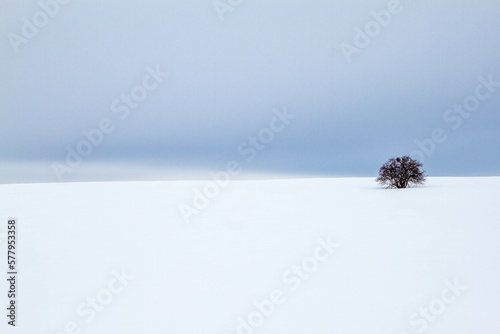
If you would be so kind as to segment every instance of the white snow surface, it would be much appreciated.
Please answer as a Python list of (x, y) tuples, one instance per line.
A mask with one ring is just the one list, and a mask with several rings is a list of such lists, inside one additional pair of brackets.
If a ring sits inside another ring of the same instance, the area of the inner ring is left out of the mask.
[[(7, 282), (3, 278), (0, 284), (2, 333), (45, 334), (73, 333), (106, 334), (150, 333), (195, 334), (225, 333), (288, 334), (426, 333), (455, 334), (500, 334), (500, 177), (440, 178), (429, 178), (425, 186), (399, 190), (384, 189), (371, 178), (340, 178), (233, 181), (188, 223), (183, 220), (179, 207), (182, 203), (191, 205), (195, 189), (203, 189), (207, 181), (70, 183), (0, 185), (0, 240), (3, 277), (6, 273), (6, 246), (7, 220), (14, 216), (18, 221), (18, 244), (17, 327), (7, 325)], [(280, 304), (272, 303), (263, 316), (254, 304), (271, 298), (272, 293), (282, 293)], [(329, 237), (339, 246), (331, 253), (321, 248), (321, 261), (314, 257)], [(122, 271), (134, 277), (122, 284), (113, 276)], [(98, 312), (88, 305), (96, 297)], [(302, 277), (291, 270), (294, 264), (300, 268)], [(461, 287), (455, 292), (449, 289), (450, 283)]]

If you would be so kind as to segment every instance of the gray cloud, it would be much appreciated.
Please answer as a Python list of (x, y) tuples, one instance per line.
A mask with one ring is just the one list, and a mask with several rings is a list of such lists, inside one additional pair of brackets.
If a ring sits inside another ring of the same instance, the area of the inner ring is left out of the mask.
[[(361, 28), (372, 19), (371, 12), (387, 8), (387, 1), (337, 2), (313, 1), (245, 1), (221, 21), (209, 1), (150, 1), (143, 3), (127, 1), (87, 2), (75, 0), (59, 7), (59, 12), (15, 53), (7, 37), (0, 41), (1, 70), (0, 83), (0, 162), (4, 171), (0, 183), (25, 178), (7, 167), (17, 164), (39, 164), (43, 170), (53, 161), (64, 161), (67, 144), (73, 147), (83, 138), (81, 132), (96, 127), (103, 118), (111, 118), (116, 128), (80, 165), (95, 163), (140, 164), (162, 168), (205, 170), (222, 167), (227, 160), (238, 156), (237, 145), (249, 135), (255, 134), (269, 122), (272, 108), (285, 106), (298, 115), (296, 121), (277, 137), (247, 169), (253, 172), (277, 172), (313, 175), (373, 175), (388, 157), (415, 151), (415, 139), (427, 138), (437, 126), (448, 131), (448, 138), (425, 162), (428, 171), (436, 175), (483, 175), (500, 173), (499, 158), (493, 154), (500, 144), (498, 132), (500, 88), (458, 129), (452, 132), (442, 118), (444, 111), (474, 92), (478, 77), (491, 75), (500, 82), (499, 52), (500, 6), (496, 1), (464, 2), (401, 1), (402, 11), (393, 17), (390, 24), (348, 63), (339, 46), (342, 42), (353, 43), (355, 26)], [(111, 109), (112, 102), (141, 83), (148, 67), (158, 66), (171, 74), (122, 122)], [(21, 34), (23, 15), (30, 19), (40, 8), (36, 2), (4, 3), (0, 18), (0, 35)], [(44, 172), (29, 179), (53, 181), (54, 176)]]

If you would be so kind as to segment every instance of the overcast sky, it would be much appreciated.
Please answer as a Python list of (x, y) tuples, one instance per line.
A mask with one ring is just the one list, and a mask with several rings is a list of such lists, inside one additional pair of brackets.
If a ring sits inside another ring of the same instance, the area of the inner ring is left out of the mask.
[[(94, 179), (135, 178), (160, 172), (167, 178), (185, 170), (201, 174), (224, 169), (229, 160), (237, 161), (245, 173), (348, 176), (375, 176), (381, 164), (393, 156), (411, 154), (423, 161), (429, 175), (500, 175), (500, 4), (497, 0), (463, 1), (403, 0), (399, 1), (305, 0), (220, 0), (216, 9), (212, 0), (173, 1), (169, 0), (128, 1), (124, 0), (90, 1), (1, 1), (0, 7), (0, 183), (37, 181), (50, 182), (58, 180), (57, 174), (67, 181), (89, 179), (88, 173), (96, 173)], [(100, 127), (109, 132), (94, 136), (95, 144), (79, 146), (87, 156), (78, 153), (78, 144), (87, 139), (82, 132)], [(80, 155), (71, 165), (66, 161), (70, 149)], [(247, 136), (258, 136), (254, 147)], [(465, 103), (470, 111), (453, 107)], [(252, 149), (257, 153), (250, 159)]]

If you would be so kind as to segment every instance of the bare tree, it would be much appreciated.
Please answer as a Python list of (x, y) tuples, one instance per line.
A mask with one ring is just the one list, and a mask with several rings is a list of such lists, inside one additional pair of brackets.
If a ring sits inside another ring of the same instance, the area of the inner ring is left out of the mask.
[(410, 184), (417, 185), (424, 184), (426, 179), (425, 174), (425, 170), (423, 170), (423, 164), (409, 156), (401, 156), (403, 157), (391, 158), (379, 169), (379, 175), (376, 181), (382, 185), (386, 185), (390, 188), (407, 188)]

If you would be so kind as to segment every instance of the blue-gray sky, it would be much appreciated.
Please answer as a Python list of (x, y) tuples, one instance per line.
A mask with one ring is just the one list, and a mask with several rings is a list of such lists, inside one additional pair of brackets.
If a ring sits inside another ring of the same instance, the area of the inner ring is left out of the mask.
[[(84, 138), (81, 131), (96, 128), (103, 119), (111, 119), (114, 129), (63, 178), (69, 181), (90, 178), (83, 171), (95, 174), (94, 179), (128, 178), (149, 173), (149, 168), (160, 170), (167, 179), (170, 171), (197, 171), (201, 174), (222, 169), (230, 159), (239, 161), (246, 173), (278, 173), (300, 175), (373, 176), (389, 157), (412, 153), (419, 149), (415, 141), (430, 138), (437, 127), (444, 131), (432, 153), (425, 155), (424, 164), (429, 175), (500, 175), (500, 86), (482, 87), (478, 106), (473, 105), (480, 77), (487, 81), (500, 82), (500, 1), (409, 1), (310, 1), (219, 0), (220, 6), (231, 6), (231, 11), (217, 13), (212, 0), (168, 1), (68, 1), (42, 0), (47, 15), (38, 1), (0, 1), (0, 183), (43, 181), (57, 181), (52, 162), (65, 164), (67, 146), (75, 148)], [(250, 163), (238, 150), (239, 145), (268, 126), (274, 115), (272, 109), (284, 110), (296, 116)], [(112, 103), (139, 85), (148, 74), (147, 67), (170, 73), (123, 119), (123, 112), (113, 112)], [(342, 50), (348, 44), (356, 48), (356, 28), (371, 29), (372, 38), (348, 58)], [(445, 112), (468, 99), (474, 112)], [(110, 174), (106, 166), (124, 170)], [(376, 23), (373, 12), (379, 13), (380, 23)]]

